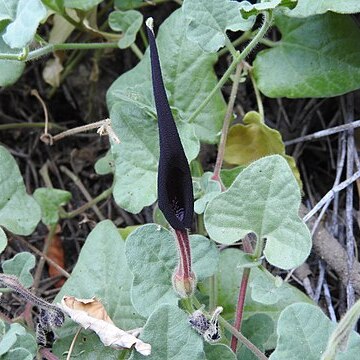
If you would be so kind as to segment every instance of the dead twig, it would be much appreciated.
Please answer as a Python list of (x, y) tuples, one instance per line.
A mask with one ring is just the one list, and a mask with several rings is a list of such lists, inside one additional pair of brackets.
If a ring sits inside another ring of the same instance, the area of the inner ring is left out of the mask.
[(91, 206), (93, 210), (99, 219), (101, 221), (106, 219), (97, 206), (93, 201), (93, 199), (86, 188), (83, 184), (81, 180), (72, 172), (64, 166), (60, 166), (60, 170), (68, 176), (77, 186), (84, 196), (88, 202), (91, 202), (92, 206)]
[(312, 134), (306, 135), (295, 139), (289, 140), (284, 142), (285, 146), (287, 146), (307, 141), (311, 141), (314, 140), (334, 134), (345, 131), (360, 127), (360, 120), (357, 120), (350, 123), (345, 124), (341, 125), (331, 128), (319, 131)]
[(337, 321), (337, 320), (334, 308), (332, 304), (331, 294), (330, 293), (328, 285), (325, 279), (324, 280), (323, 287), (325, 298), (326, 303), (327, 303), (328, 310), (330, 317), (331, 320), (336, 323)]
[(60, 133), (54, 136), (49, 134), (40, 139), (47, 144), (53, 145), (53, 143), (60, 140), (73, 135), (91, 130), (96, 129), (100, 136), (104, 135), (108, 135), (116, 144), (121, 143), (118, 137), (113, 130), (111, 126), (111, 119), (105, 119), (100, 121), (67, 130)]
[(45, 254), (39, 250), (27, 241), (24, 239), (20, 237), (15, 238), (18, 240), (27, 247), (33, 252), (37, 255), (45, 259), (48, 264), (56, 268), (64, 277), (69, 278), (70, 276), (70, 274)]
[(360, 170), (356, 171), (351, 177), (347, 179), (331, 189), (315, 206), (313, 209), (304, 216), (303, 221), (306, 222), (317, 212), (325, 205), (328, 201), (333, 199), (335, 194), (340, 191), (344, 189), (355, 181), (359, 178), (360, 178)]
[[(346, 189), (346, 204), (345, 208), (346, 228), (346, 246), (348, 258), (348, 263), (349, 273), (351, 273), (355, 257), (355, 241), (353, 231), (353, 184), (351, 183)], [(347, 130), (347, 156), (346, 177), (349, 178), (353, 174), (354, 166), (354, 154), (355, 150), (354, 137), (354, 129), (352, 128)], [(354, 114), (354, 103), (352, 94), (348, 94), (345, 99), (341, 97), (341, 104), (346, 124), (351, 124)], [(346, 287), (347, 293), (347, 309), (349, 309), (355, 304), (355, 293), (352, 285), (349, 280)]]

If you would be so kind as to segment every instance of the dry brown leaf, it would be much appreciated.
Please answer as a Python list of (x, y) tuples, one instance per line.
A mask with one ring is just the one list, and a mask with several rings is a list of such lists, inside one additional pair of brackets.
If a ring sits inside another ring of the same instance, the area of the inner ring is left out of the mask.
[[(62, 268), (65, 268), (65, 259), (64, 251), (62, 243), (60, 236), (61, 232), (61, 227), (58, 225), (54, 235), (47, 252), (47, 256), (56, 263)], [(48, 264), (48, 271), (50, 277), (56, 277), (62, 274), (57, 268), (50, 264)], [(60, 278), (54, 286), (58, 288), (64, 284), (65, 280), (64, 278)]]
[(47, 61), (46, 64), (45, 68), (43, 70), (42, 75), (45, 82), (49, 84), (53, 87), (59, 87), (60, 83), (60, 75), (63, 69), (60, 58), (54, 52), (54, 58)]
[(117, 349), (134, 347), (141, 355), (148, 356), (151, 352), (151, 345), (143, 342), (135, 337), (134, 333), (138, 334), (139, 333), (138, 329), (131, 331), (124, 331), (115, 326), (101, 303), (94, 298), (90, 299), (78, 299), (72, 296), (64, 296), (61, 302), (61, 308), (71, 319), (81, 325), (85, 329), (89, 329), (95, 332), (105, 346), (110, 346)]

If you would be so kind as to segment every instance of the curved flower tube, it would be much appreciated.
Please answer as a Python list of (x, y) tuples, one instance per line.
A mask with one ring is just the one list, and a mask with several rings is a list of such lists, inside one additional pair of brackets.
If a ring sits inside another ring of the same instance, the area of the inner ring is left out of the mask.
[(160, 209), (171, 226), (174, 230), (174, 235), (177, 241), (178, 250), (180, 257), (178, 266), (173, 276), (173, 285), (175, 289), (181, 297), (186, 297), (192, 295), (196, 282), (195, 274), (191, 270), (191, 257), (188, 230), (192, 225), (194, 203), (192, 182), (190, 169), (176, 126), (167, 98), (161, 71), (160, 63), (155, 38), (152, 27), (153, 19), (149, 18), (146, 22), (150, 48), (153, 90), (158, 119), (160, 150), (160, 156), (158, 170), (158, 204)]
[(191, 174), (187, 159), (173, 118), (165, 91), (155, 39), (152, 29), (149, 24), (153, 18), (147, 20), (147, 27), (150, 49), (153, 89), (158, 120), (160, 147), (160, 155), (158, 171), (158, 202), (159, 206), (170, 225), (176, 230), (184, 230), (190, 228), (193, 220), (193, 207), (194, 201)]

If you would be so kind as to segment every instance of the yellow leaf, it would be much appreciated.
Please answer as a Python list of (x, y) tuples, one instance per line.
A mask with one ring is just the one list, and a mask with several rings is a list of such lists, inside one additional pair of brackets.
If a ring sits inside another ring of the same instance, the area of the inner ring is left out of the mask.
[(290, 156), (286, 155), (285, 148), (281, 135), (278, 131), (271, 128), (262, 122), (260, 114), (254, 111), (250, 111), (245, 115), (243, 120), (244, 124), (237, 124), (232, 126), (229, 131), (225, 148), (224, 160), (228, 163), (234, 165), (248, 165), (252, 162), (257, 160), (265, 156), (276, 154), (282, 155), (287, 161), (295, 176), (300, 188), (302, 188), (301, 178), (294, 159)]
[(243, 120), (244, 124), (237, 124), (231, 127), (228, 135), (225, 150), (224, 160), (230, 164), (237, 165), (247, 165), (256, 160), (267, 155), (278, 154), (285, 155), (285, 149), (279, 132), (269, 127), (262, 122), (260, 114), (254, 111), (251, 111), (245, 115)]

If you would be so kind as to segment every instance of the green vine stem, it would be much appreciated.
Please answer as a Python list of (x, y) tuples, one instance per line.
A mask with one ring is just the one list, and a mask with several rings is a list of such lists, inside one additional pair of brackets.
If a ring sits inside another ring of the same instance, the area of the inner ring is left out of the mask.
[(63, 218), (72, 218), (77, 216), (81, 214), (85, 211), (97, 204), (99, 202), (106, 199), (112, 194), (113, 188), (113, 187), (107, 189), (97, 196), (78, 208), (70, 212), (60, 212), (60, 217)]
[[(246, 41), (250, 39), (251, 39), (254, 34), (252, 32), (248, 31), (246, 31), (238, 38), (231, 43), (234, 48), (240, 45)], [(218, 56), (220, 57), (228, 53), (229, 52), (229, 48), (227, 47), (225, 47), (220, 50), (219, 49)]]
[(273, 17), (272, 12), (264, 12), (264, 21), (261, 27), (257, 33), (254, 37), (241, 53), (237, 52), (232, 62), (227, 70), (223, 75), (217, 84), (204, 100), (188, 119), (189, 124), (195, 120), (195, 119), (202, 111), (207, 105), (215, 94), (221, 89), (233, 72), (236, 66), (249, 55), (249, 54), (256, 46), (264, 36), (269, 29), (272, 23)]
[[(245, 42), (254, 38), (258, 32), (258, 30), (253, 31), (255, 32), (248, 31), (244, 32), (240, 37), (236, 39), (231, 43), (233, 47), (237, 47)], [(259, 44), (260, 43), (268, 47), (275, 47), (279, 45), (279, 42), (270, 40), (271, 39), (263, 38), (259, 40)], [(231, 52), (229, 48), (228, 47), (224, 47), (218, 52), (218, 56), (220, 57), (228, 53), (229, 52)]]
[(88, 50), (99, 49), (114, 48), (118, 48), (118, 42), (104, 42), (102, 43), (71, 43), (53, 44), (49, 44), (45, 46), (28, 52), (26, 51), (20, 54), (0, 54), (0, 60), (15, 60), (25, 62), (35, 60), (41, 57), (49, 54), (55, 51), (76, 50)]
[(264, 239), (262, 238), (258, 238), (256, 242), (256, 245), (255, 250), (253, 254), (253, 258), (256, 259), (260, 259), (262, 255), (264, 246)]
[(227, 36), (225, 38), (225, 43), (226, 47), (233, 57), (234, 59), (237, 55), (237, 51), (234, 46), (233, 44)]
[(249, 65), (247, 64), (249, 76), (251, 80), (253, 88), (255, 93), (257, 104), (259, 115), (260, 113), (262, 123), (264, 123), (264, 109), (262, 101), (260, 92), (256, 83), (253, 73), (253, 68)]
[[(13, 123), (1, 124), (0, 127), (0, 131), (5, 130), (20, 129), (24, 129), (29, 128), (27, 129), (38, 128), (44, 128), (45, 126), (45, 122), (28, 123), (24, 122), (19, 122), (21, 123)], [(48, 122), (48, 128), (51, 129), (55, 129), (62, 130), (66, 129), (64, 127), (55, 123)]]

